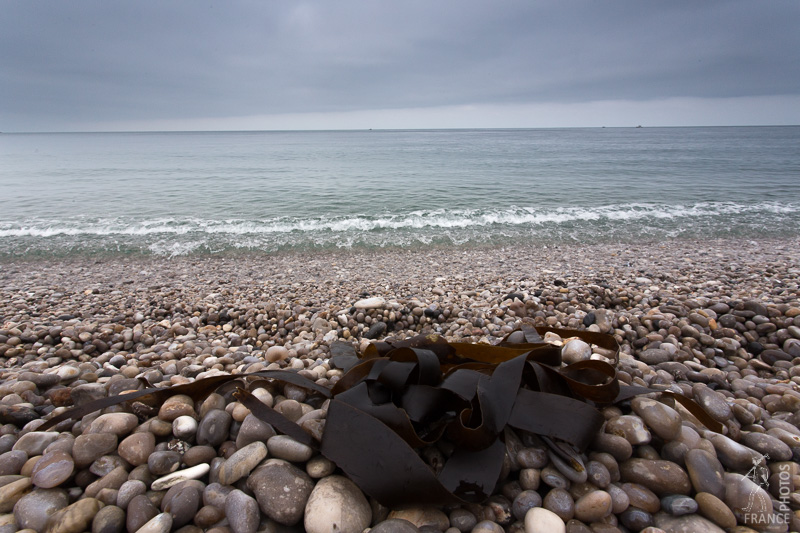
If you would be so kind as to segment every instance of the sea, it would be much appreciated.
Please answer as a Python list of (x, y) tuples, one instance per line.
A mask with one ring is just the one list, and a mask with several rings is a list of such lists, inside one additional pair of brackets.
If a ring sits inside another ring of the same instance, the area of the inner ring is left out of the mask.
[(749, 240), (800, 236), (800, 126), (780, 127), (724, 127), (308, 131), (78, 133), (0, 133), (0, 258), (94, 256), (174, 256), (397, 248), (543, 245), (723, 238)]

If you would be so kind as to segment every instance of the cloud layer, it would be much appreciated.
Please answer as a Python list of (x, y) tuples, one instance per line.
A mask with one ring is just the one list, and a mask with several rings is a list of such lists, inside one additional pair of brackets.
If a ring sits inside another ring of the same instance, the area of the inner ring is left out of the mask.
[(800, 3), (790, 0), (705, 2), (681, 1), (653, 3), (628, 0), (528, 1), (491, 3), (474, 0), (388, 3), (345, 0), (338, 2), (182, 2), (156, 3), (84, 1), (79, 3), (3, 0), (0, 25), (0, 131), (71, 130), (106, 126), (154, 129), (209, 124), (270, 128), (270, 124), (326, 124), (344, 128), (363, 115), (390, 125), (400, 116), (419, 116), (420, 128), (427, 125), (424, 116), (473, 116), (477, 127), (499, 114), (506, 123), (524, 109), (533, 110), (530, 121), (547, 110), (592, 109), (605, 102), (625, 103), (631, 110), (644, 103), (693, 102), (702, 110), (702, 102), (730, 102), (733, 110), (745, 103), (758, 124), (759, 106), (765, 106), (762, 123), (774, 123), (774, 115), (797, 119), (791, 112), (800, 94)]

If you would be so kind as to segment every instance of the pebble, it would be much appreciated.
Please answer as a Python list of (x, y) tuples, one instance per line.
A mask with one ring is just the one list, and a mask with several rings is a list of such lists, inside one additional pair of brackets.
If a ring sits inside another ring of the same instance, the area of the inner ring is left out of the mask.
[(216, 447), (226, 440), (228, 436), (232, 421), (232, 416), (226, 411), (219, 409), (212, 409), (202, 418), (198, 426), (196, 438), (198, 444)]
[(524, 519), (524, 525), (525, 533), (566, 533), (566, 528), (565, 523), (560, 516), (544, 508), (534, 508), (529, 510)]
[(136, 532), (143, 526), (153, 518), (159, 514), (159, 511), (146, 495), (140, 495), (134, 497), (130, 502), (127, 509), (126, 518), (126, 527), (129, 532)]
[(620, 464), (621, 480), (628, 482), (637, 483), (651, 490), (658, 495), (675, 494), (689, 494), (691, 489), (689, 478), (685, 471), (678, 465), (670, 461), (633, 458)]
[(708, 493), (712, 494), (718, 498), (724, 498), (725, 490), (724, 477), (724, 470), (721, 464), (715, 456), (707, 451), (700, 449), (694, 449), (687, 452), (685, 456), (686, 468), (695, 491)]
[(248, 475), (267, 455), (267, 446), (262, 442), (253, 442), (237, 451), (223, 463), (218, 472), (219, 482), (225, 485), (232, 485), (237, 481)]
[(31, 490), (33, 484), (29, 477), (23, 477), (0, 487), (0, 513), (7, 513), (11, 511), (16, 503), (26, 494)]
[(115, 413), (109, 413), (101, 415), (92, 422), (86, 431), (86, 434), (113, 434), (119, 437), (126, 435), (132, 431), (138, 424), (138, 418), (132, 413), (117, 412)]
[(645, 397), (636, 397), (631, 400), (631, 406), (633, 410), (643, 421), (649, 429), (651, 431), (664, 441), (670, 441), (678, 437), (682, 424), (682, 420), (677, 411), (665, 404)]
[(75, 464), (72, 457), (66, 453), (61, 451), (55, 451), (44, 454), (34, 467), (32, 473), (31, 477), (33, 484), (40, 488), (49, 489), (56, 487), (69, 479), (75, 468)]
[(434, 507), (426, 506), (424, 507), (413, 507), (391, 511), (388, 516), (389, 519), (401, 519), (406, 521), (418, 528), (427, 528), (439, 531), (443, 531), (450, 526), (449, 517), (442, 511)]
[[(261, 510), (265, 515), (279, 523), (290, 526), (297, 524), (302, 520), (304, 511), (310, 503), (309, 498), (316, 485), (306, 473), (290, 463), (280, 459), (269, 459), (250, 474), (247, 480), (247, 487), (253, 492)], [(328, 496), (330, 491), (338, 486), (332, 486), (324, 495)], [(323, 478), (320, 483), (325, 480), (331, 478)]]
[(98, 511), (92, 522), (92, 533), (120, 533), (124, 530), (126, 518), (125, 511), (116, 505), (107, 505)]
[(255, 499), (249, 496), (240, 490), (235, 490), (228, 494), (225, 504), (225, 514), (228, 520), (233, 533), (255, 533), (258, 529), (260, 521), (259, 505)]
[(141, 433), (135, 433), (122, 440), (118, 447), (118, 454), (130, 464), (136, 466), (147, 464), (149, 458), (155, 449), (156, 440), (155, 435), (149, 432), (143, 432)]
[(210, 465), (204, 463), (196, 466), (174, 472), (157, 479), (151, 484), (151, 489), (157, 491), (167, 489), (181, 482), (192, 479), (199, 479), (206, 475), (210, 469)]
[(173, 517), (168, 513), (161, 513), (152, 518), (138, 529), (136, 533), (168, 533), (171, 531), (173, 524)]
[(313, 454), (313, 450), (308, 446), (299, 442), (288, 436), (284, 435), (277, 435), (270, 438), (267, 442), (267, 448), (270, 455), (276, 458), (292, 462), (304, 462), (309, 460)]
[(81, 499), (70, 505), (53, 513), (48, 520), (44, 530), (47, 533), (79, 533), (88, 529), (92, 522), (95, 516), (104, 505), (98, 500), (90, 497), (89, 498)]
[(333, 529), (341, 533), (361, 533), (371, 522), (372, 512), (369, 503), (359, 488), (350, 480), (341, 476), (334, 475), (322, 479), (315, 485), (306, 505), (303, 522), (307, 533), (328, 533)]
[[(626, 383), (671, 389), (695, 399), (727, 427), (724, 435), (715, 435), (670, 400), (643, 395), (602, 410), (608, 423), (583, 454), (584, 472), (573, 469), (530, 434), (506, 441), (509, 457), (497, 491), (486, 504), (432, 509), (449, 513), (448, 520), (419, 528), (406, 521), (386, 520), (389, 510), (373, 505), (375, 531), (404, 527), (408, 530), (521, 531), (530, 511), (562, 503), (560, 524), (572, 533), (668, 528), (710, 530), (708, 524), (741, 532), (730, 506), (741, 505), (736, 492), (753, 488), (737, 478), (759, 461), (772, 471), (771, 489), (753, 493), (758, 501), (777, 495), (777, 468), (800, 459), (800, 372), (791, 364), (800, 354), (800, 309), (793, 252), (797, 243), (749, 244), (745, 257), (725, 243), (703, 242), (703, 252), (686, 263), (686, 243), (659, 243), (659, 273), (651, 273), (650, 245), (605, 246), (590, 252), (564, 247), (558, 251), (571, 266), (555, 278), (538, 274), (545, 265), (525, 255), (525, 273), (517, 265), (523, 252), (507, 249), (502, 263), (480, 249), (442, 259), (421, 251), (379, 254), (387, 275), (365, 256), (305, 256), (301, 263), (284, 256), (271, 257), (269, 265), (245, 256), (234, 263), (176, 259), (121, 268), (111, 262), (20, 269), (12, 262), (0, 291), (0, 359), (0, 507), (0, 533), (18, 528), (17, 512), (38, 520), (54, 507), (28, 503), (52, 490), (61, 512), (81, 495), (106, 505), (84, 529), (115, 531), (128, 528), (127, 519), (143, 508), (136, 530), (168, 508), (175, 531), (251, 531), (253, 525), (224, 518), (227, 501), (238, 502), (229, 514), (238, 519), (261, 515), (260, 502), (247, 484), (269, 457), (289, 459), (308, 484), (294, 528), (300, 527), (315, 481), (325, 482), (337, 467), (322, 456), (277, 435), (223, 390), (200, 400), (178, 395), (157, 406), (117, 406), (45, 432), (37, 431), (42, 414), (142, 387), (141, 377), (161, 387), (215, 374), (286, 368), (330, 386), (343, 372), (328, 360), (331, 342), (344, 339), (363, 350), (369, 337), (403, 339), (417, 333), (436, 333), (450, 339), (497, 343), (524, 318), (532, 323), (612, 332), (621, 343), (619, 378)], [(254, 394), (267, 405), (321, 437), (326, 405), (303, 388), (256, 380)], [(592, 346), (581, 340), (548, 335), (562, 344), (562, 361), (568, 364), (592, 357)], [(659, 460), (684, 470), (689, 493), (667, 493), (687, 486), (676, 473), (650, 482), (640, 470), (655, 471)], [(172, 469), (206, 467), (196, 480), (177, 478), (171, 487), (159, 485)], [(592, 523), (586, 501), (611, 498), (611, 513)], [(412, 273), (399, 279), (391, 269), (407, 264), (409, 255), (423, 259)], [(313, 283), (329, 272), (349, 273), (334, 284)], [(251, 272), (264, 272), (271, 284), (253, 289)], [(279, 524), (264, 513), (259, 528), (274, 529)], [(379, 303), (357, 309), (352, 303), (360, 298)], [(380, 272), (374, 281), (360, 271)], [(176, 293), (174, 279), (186, 279)], [(740, 273), (754, 277), (739, 284)], [(238, 510), (258, 507), (255, 514)]]
[(590, 359), (592, 353), (590, 345), (584, 341), (576, 338), (568, 341), (563, 347), (561, 352), (562, 360), (567, 365)]
[[(420, 529), (415, 526), (406, 520), (400, 519), (389, 519), (381, 522), (370, 529), (370, 533), (419, 533)], [(472, 530), (472, 526), (469, 530), (462, 530), (458, 529), (458, 531), (468, 531)]]
[(609, 493), (601, 490), (595, 490), (581, 497), (575, 502), (574, 511), (574, 516), (579, 520), (588, 523), (599, 521), (611, 514), (612, 508), (612, 499)]
[(85, 468), (101, 457), (117, 450), (118, 442), (118, 436), (112, 433), (95, 433), (93, 434), (79, 435), (75, 440), (72, 452), (72, 456), (76, 467), (80, 469)]
[(606, 427), (605, 431), (613, 435), (621, 436), (632, 445), (639, 445), (649, 443), (651, 439), (651, 435), (641, 418), (637, 416), (627, 415), (623, 415), (608, 421)]
[(573, 517), (575, 510), (573, 498), (564, 488), (552, 488), (546, 495), (543, 500), (543, 508), (554, 513), (558, 516), (565, 522)]
[(747, 477), (736, 473), (725, 473), (724, 478), (726, 489), (724, 501), (740, 523), (745, 524), (762, 525), (766, 523), (773, 511), (773, 505), (769, 494)]
[(677, 517), (664, 513), (657, 513), (654, 517), (655, 526), (667, 533), (726, 533), (712, 522), (707, 519), (695, 514)]
[(69, 503), (69, 498), (66, 490), (60, 489), (37, 489), (21, 497), (14, 506), (13, 511), (16, 523), (20, 529), (32, 529), (38, 531), (43, 530), (48, 519), (56, 512), (66, 507)]
[(699, 511), (702, 515), (710, 520), (723, 529), (729, 529), (735, 527), (737, 523), (736, 517), (723, 501), (716, 496), (706, 492), (698, 492), (695, 496)]

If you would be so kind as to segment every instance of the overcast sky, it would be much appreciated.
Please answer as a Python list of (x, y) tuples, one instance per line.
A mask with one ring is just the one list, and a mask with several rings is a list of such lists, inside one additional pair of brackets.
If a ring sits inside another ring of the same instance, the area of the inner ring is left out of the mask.
[(77, 1), (0, 0), (0, 131), (408, 128), (800, 124), (800, 0), (654, 1), (630, 0), (516, 0), (491, 2), (483, 0), (324, 1)]

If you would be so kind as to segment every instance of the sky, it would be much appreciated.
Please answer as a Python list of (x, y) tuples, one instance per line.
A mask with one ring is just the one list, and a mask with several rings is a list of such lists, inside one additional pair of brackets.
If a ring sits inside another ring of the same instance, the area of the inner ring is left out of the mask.
[(0, 0), (0, 132), (71, 131), (477, 128), (747, 125), (800, 124), (800, 3), (796, 0), (568, 0), (405, 0), (401, 2), (354, 0), (320, 1), (226, 1), (174, 0), (169, 2)]

